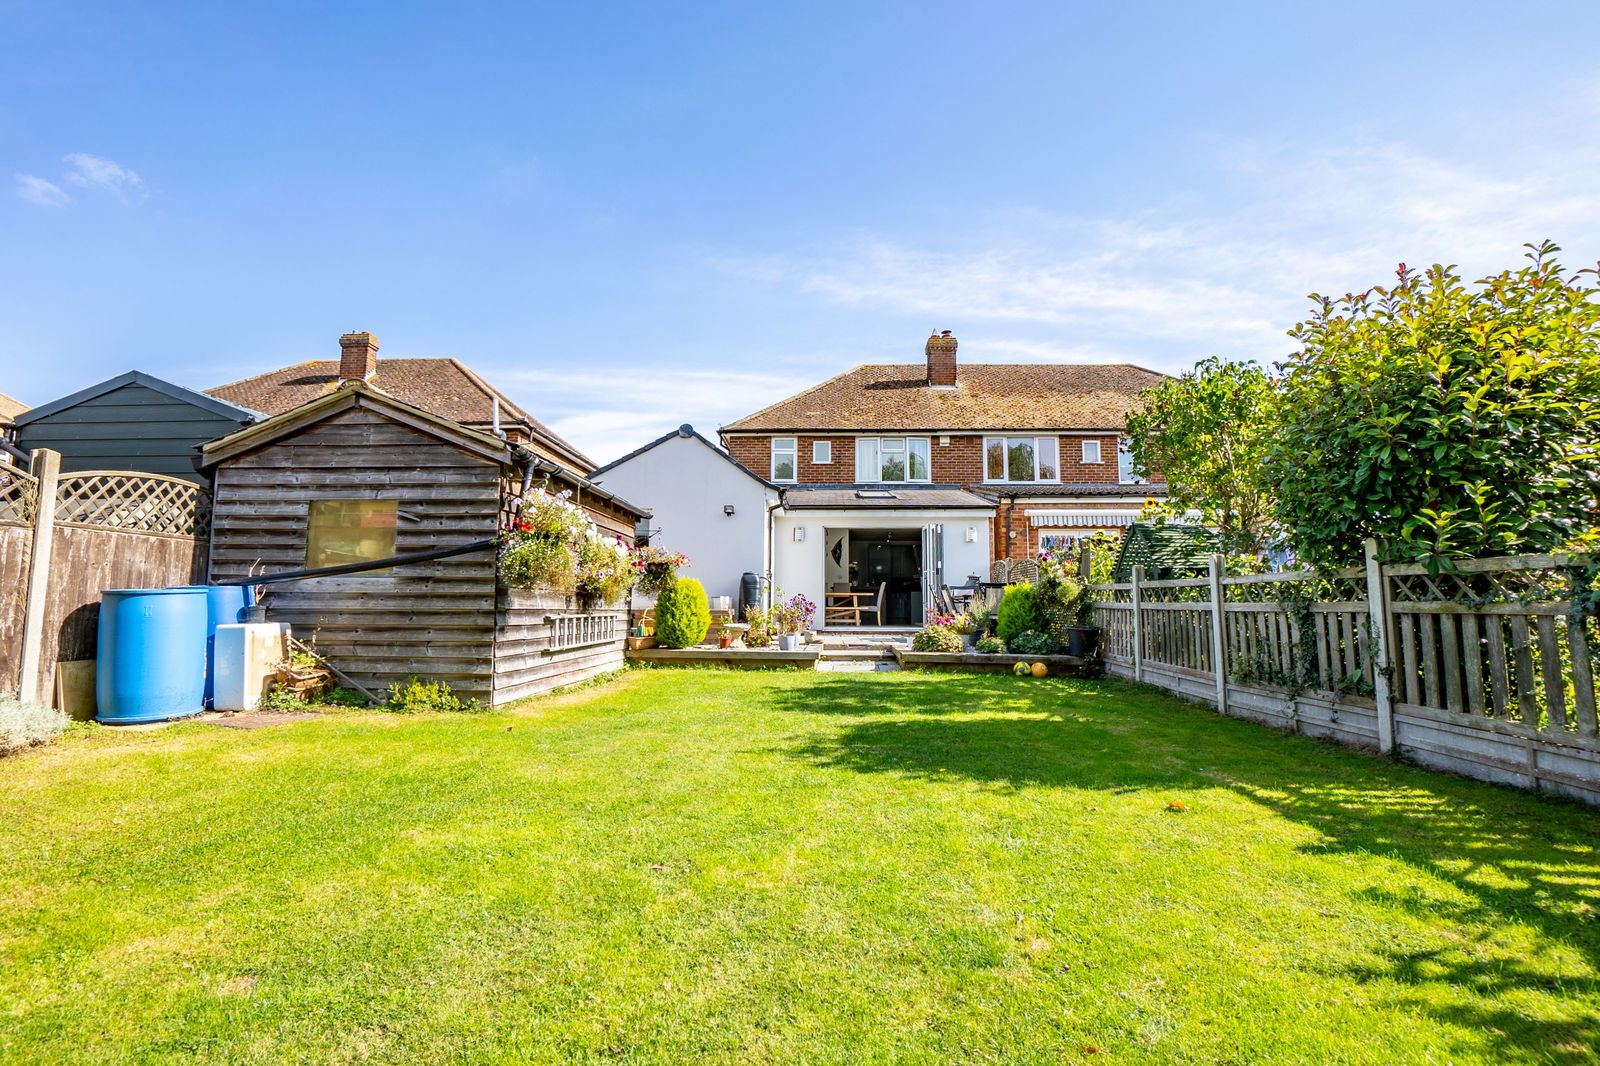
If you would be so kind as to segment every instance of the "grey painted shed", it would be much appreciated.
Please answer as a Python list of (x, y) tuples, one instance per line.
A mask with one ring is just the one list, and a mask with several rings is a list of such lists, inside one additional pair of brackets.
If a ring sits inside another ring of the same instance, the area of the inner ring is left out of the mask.
[(16, 444), (21, 451), (47, 447), (62, 453), (62, 471), (111, 470), (164, 474), (203, 483), (208, 479), (194, 469), (199, 445), (234, 432), (266, 417), (259, 413), (137, 371), (131, 371), (22, 413), (16, 420)]

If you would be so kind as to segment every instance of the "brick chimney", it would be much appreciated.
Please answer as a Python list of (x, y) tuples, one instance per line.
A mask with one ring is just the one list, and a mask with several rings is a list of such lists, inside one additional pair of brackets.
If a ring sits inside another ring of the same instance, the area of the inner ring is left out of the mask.
[(948, 329), (930, 336), (925, 347), (927, 365), (928, 385), (938, 387), (954, 387), (957, 382), (957, 367), (956, 360), (957, 340)]
[(339, 375), (341, 383), (369, 380), (377, 370), (378, 339), (368, 331), (343, 334), (340, 339), (341, 355)]

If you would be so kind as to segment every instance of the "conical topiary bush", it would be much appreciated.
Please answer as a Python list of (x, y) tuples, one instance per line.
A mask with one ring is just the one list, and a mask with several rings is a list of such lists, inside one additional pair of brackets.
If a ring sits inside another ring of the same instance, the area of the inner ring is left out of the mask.
[(658, 644), (668, 648), (687, 648), (698, 644), (704, 640), (709, 630), (711, 618), (708, 598), (700, 582), (689, 578), (679, 578), (658, 596), (655, 611), (655, 635)]

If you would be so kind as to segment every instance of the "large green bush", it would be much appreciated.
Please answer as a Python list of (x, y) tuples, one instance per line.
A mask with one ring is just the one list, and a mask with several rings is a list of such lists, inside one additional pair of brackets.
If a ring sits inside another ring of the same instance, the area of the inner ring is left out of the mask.
[(690, 578), (680, 578), (658, 596), (655, 609), (655, 634), (658, 644), (668, 648), (687, 648), (698, 644), (705, 639), (710, 627), (710, 612), (708, 598), (700, 582)]
[(1531, 247), (1530, 265), (1467, 285), (1453, 267), (1435, 265), (1419, 275), (1401, 264), (1396, 284), (1337, 299), (1316, 296), (1316, 315), (1290, 332), (1303, 345), (1288, 363), (1276, 408), (1279, 423), (1266, 459), (1266, 481), (1276, 489), (1275, 512), (1303, 561), (1329, 567), (1360, 562), (1364, 538), (1377, 538), (1389, 559), (1420, 561), (1437, 570), (1459, 557), (1543, 552), (1574, 545), (1586, 531), (1592, 536), (1600, 462), (1600, 294), (1586, 270), (1564, 278), (1552, 244)]
[(1041, 608), (1037, 590), (1032, 583), (1025, 582), (1006, 586), (997, 613), (995, 625), (995, 636), (1009, 644), (1014, 637), (1023, 632), (1048, 628), (1050, 623)]
[(1018, 655), (1052, 655), (1061, 652), (1061, 642), (1048, 632), (1034, 631), (1026, 631), (1017, 635), (1007, 646), (1010, 653)]

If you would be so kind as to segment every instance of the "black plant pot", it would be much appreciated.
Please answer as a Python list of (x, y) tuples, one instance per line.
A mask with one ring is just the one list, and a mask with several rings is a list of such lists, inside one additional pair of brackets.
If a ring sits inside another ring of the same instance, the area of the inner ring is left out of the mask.
[(1099, 628), (1095, 626), (1068, 626), (1063, 628), (1067, 641), (1067, 654), (1082, 658), (1097, 658)]

